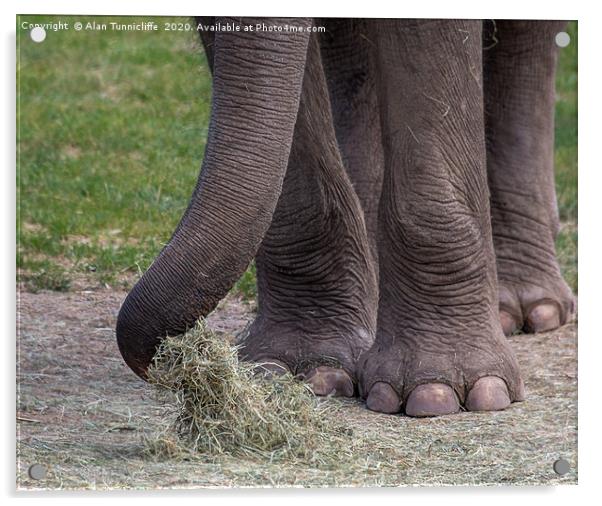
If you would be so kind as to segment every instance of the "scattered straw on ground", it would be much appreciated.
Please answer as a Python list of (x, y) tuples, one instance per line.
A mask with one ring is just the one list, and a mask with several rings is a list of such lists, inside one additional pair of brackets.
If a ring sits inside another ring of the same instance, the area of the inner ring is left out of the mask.
[[(124, 364), (117, 349), (114, 333), (116, 313), (126, 293), (110, 291), (22, 294), (19, 307), (20, 329), (18, 352), (18, 487), (24, 489), (49, 488), (74, 489), (219, 487), (252, 486), (392, 486), (418, 484), (538, 484), (577, 483), (577, 398), (576, 325), (572, 324), (547, 334), (513, 336), (511, 340), (525, 377), (527, 400), (499, 413), (465, 413), (433, 419), (417, 419), (368, 412), (361, 401), (329, 399), (319, 405), (327, 423), (344, 426), (346, 433), (324, 431), (336, 453), (320, 450), (314, 459), (283, 452), (287, 442), (270, 459), (264, 451), (235, 455), (225, 452), (209, 457), (207, 450), (169, 457), (159, 452), (149, 454), (149, 442), (174, 419), (170, 403), (158, 402), (153, 387), (139, 380)], [(234, 334), (253, 317), (246, 306), (232, 298), (211, 315), (207, 323), (223, 337)], [(27, 475), (28, 467), (39, 462), (49, 469), (46, 478), (37, 482)], [(553, 461), (562, 457), (570, 463), (570, 472), (562, 477), (553, 473)]]
[(314, 396), (308, 386), (296, 380), (289, 374), (268, 378), (249, 363), (238, 362), (237, 348), (208, 328), (205, 322), (199, 322), (195, 328), (183, 335), (164, 340), (155, 357), (149, 372), (149, 382), (158, 387), (168, 412), (167, 423), (147, 439), (151, 454), (173, 457), (192, 451), (212, 457), (224, 454), (253, 458), (262, 457), (269, 460), (302, 458), (311, 461), (322, 460), (328, 457), (332, 444), (344, 430), (342, 426), (327, 422), (327, 405)]

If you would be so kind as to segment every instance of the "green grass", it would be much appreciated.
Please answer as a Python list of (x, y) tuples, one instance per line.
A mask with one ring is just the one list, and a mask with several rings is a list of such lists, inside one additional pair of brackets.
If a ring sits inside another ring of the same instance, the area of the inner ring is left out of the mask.
[[(64, 274), (91, 273), (101, 281), (115, 283), (121, 273), (144, 271), (170, 236), (185, 208), (194, 187), (203, 153), (210, 108), (211, 85), (209, 72), (194, 33), (163, 32), (153, 33), (127, 32), (49, 32), (42, 44), (33, 43), (27, 33), (18, 28), (18, 141), (19, 145), (18, 198), (19, 267), (27, 271), (37, 271), (39, 259), (61, 259), (60, 263), (72, 267)], [(26, 16), (27, 21), (40, 22), (59, 18)]]
[[(68, 290), (72, 280), (81, 276), (114, 286), (130, 286), (134, 278), (145, 270), (169, 238), (188, 204), (203, 155), (210, 109), (211, 78), (195, 32), (49, 32), (44, 42), (36, 45), (17, 23), (18, 62), (18, 264), (20, 279), (31, 289)], [(569, 225), (564, 226), (557, 243), (563, 271), (573, 289), (577, 289), (576, 249), (577, 191), (577, 28), (575, 22), (568, 28), (573, 42), (560, 52), (556, 130), (556, 156), (557, 188), (561, 220)], [(246, 298), (255, 298), (255, 271), (252, 265), (234, 288)], [(20, 21), (84, 21), (95, 18), (61, 16), (25, 16)]]
[(29, 270), (21, 275), (21, 280), (29, 291), (36, 292), (42, 289), (64, 292), (69, 290), (71, 286), (71, 281), (68, 274), (65, 269), (48, 259), (45, 259), (40, 261), (32, 260), (28, 263)]
[(578, 183), (577, 164), (577, 84), (578, 74), (577, 70), (578, 30), (576, 22), (571, 22), (567, 30), (571, 38), (571, 43), (565, 48), (559, 50), (559, 63), (556, 84), (557, 96), (555, 126), (555, 156), (556, 188), (560, 218), (563, 224), (556, 243), (558, 256), (563, 274), (570, 286), (576, 294), (578, 290), (577, 261), (577, 213), (578, 209), (577, 194)]

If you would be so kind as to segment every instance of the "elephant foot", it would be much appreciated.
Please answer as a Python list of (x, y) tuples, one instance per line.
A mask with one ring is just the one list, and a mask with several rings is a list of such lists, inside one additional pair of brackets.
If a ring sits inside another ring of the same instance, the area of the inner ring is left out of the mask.
[(373, 340), (367, 331), (340, 332), (336, 335), (320, 334), (315, 332), (299, 334), (299, 331), (271, 325), (259, 324), (255, 322), (239, 340), (239, 355), (244, 361), (257, 363), (256, 371), (269, 377), (289, 373), (308, 384), (317, 396), (334, 396), (353, 397), (355, 392), (355, 364), (360, 353), (368, 349)]
[[(505, 335), (509, 336), (516, 332), (537, 333), (553, 330), (569, 322), (575, 313), (575, 298), (562, 276), (555, 250), (555, 239), (558, 228), (555, 216), (555, 198), (538, 195), (538, 190), (553, 196), (553, 180), (548, 177), (543, 189), (531, 187), (532, 181), (525, 182), (513, 181), (516, 188), (527, 187), (519, 192), (493, 186), (491, 205), (492, 230), (496, 261), (499, 295), (499, 319)], [(534, 195), (529, 199), (525, 199), (525, 192)], [(546, 190), (546, 184), (552, 188)]]
[(377, 340), (374, 346), (360, 358), (358, 367), (360, 380), (360, 392), (365, 399), (367, 408), (373, 411), (392, 414), (402, 412), (411, 417), (431, 417), (453, 414), (462, 410), (473, 411), (496, 411), (506, 409), (512, 402), (524, 400), (524, 388), (516, 360), (508, 344), (498, 330), (487, 337), (447, 336), (437, 333), (426, 333), (422, 335), (409, 337), (402, 334), (392, 340), (388, 339)]
[(499, 281), (499, 318), (505, 335), (509, 336), (521, 330), (527, 333), (539, 333), (553, 330), (571, 321), (575, 313), (575, 299), (570, 289), (561, 277), (556, 276), (556, 279), (552, 278), (541, 282), (532, 282), (510, 281), (506, 278)]

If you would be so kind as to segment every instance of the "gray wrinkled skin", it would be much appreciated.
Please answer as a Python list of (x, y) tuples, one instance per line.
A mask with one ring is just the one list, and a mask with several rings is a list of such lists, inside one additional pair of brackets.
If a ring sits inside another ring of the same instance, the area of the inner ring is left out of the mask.
[[(213, 78), (213, 105), (205, 158), (194, 196), (172, 239), (125, 300), (117, 324), (118, 345), (128, 365), (142, 377), (162, 336), (180, 333), (214, 309), (255, 256), (257, 265), (258, 315), (242, 339), (244, 360), (271, 361), (312, 382), (317, 393), (351, 395), (355, 387), (373, 410), (426, 416), (466, 409), (501, 409), (525, 396), (516, 360), (503, 334), (518, 328), (539, 331), (565, 323), (573, 310), (573, 298), (559, 271), (553, 244), (558, 226), (553, 174), (553, 118), (556, 53), (554, 37), (564, 23), (505, 21), (485, 24), (470, 20), (365, 20), (329, 19), (316, 22), (327, 27), (327, 33), (201, 33)], [(273, 20), (269, 22), (312, 26), (312, 19)]]

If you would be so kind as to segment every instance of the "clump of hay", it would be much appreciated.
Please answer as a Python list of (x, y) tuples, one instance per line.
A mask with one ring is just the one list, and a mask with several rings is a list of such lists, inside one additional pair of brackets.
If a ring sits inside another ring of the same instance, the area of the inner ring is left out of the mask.
[(169, 409), (168, 422), (161, 433), (146, 441), (152, 453), (173, 457), (184, 451), (198, 452), (214, 456), (225, 454), (237, 456), (267, 456), (272, 459), (280, 457), (321, 460), (344, 429), (337, 427), (327, 415), (325, 406), (313, 394), (308, 386), (296, 380), (289, 374), (268, 378), (257, 373), (256, 365), (239, 362), (236, 348), (207, 328), (204, 322), (199, 322), (195, 328), (181, 336), (165, 338), (158, 350), (148, 373), (148, 380), (162, 391), (174, 394), (166, 405)]

